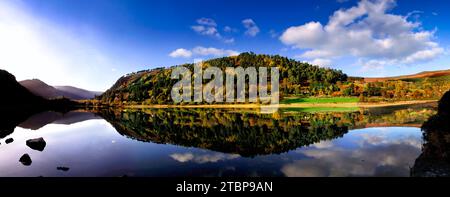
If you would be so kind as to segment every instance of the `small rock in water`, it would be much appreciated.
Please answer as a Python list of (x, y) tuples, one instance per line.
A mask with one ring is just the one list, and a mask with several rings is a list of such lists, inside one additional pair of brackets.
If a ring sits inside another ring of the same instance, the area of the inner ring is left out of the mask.
[(42, 137), (41, 138), (31, 139), (26, 141), (26, 145), (32, 149), (34, 150), (43, 151), (46, 145), (46, 143)]
[(57, 170), (65, 171), (65, 172), (69, 170), (71, 168), (65, 167), (57, 167)]
[(32, 161), (29, 155), (28, 154), (24, 154), (19, 160), (22, 164), (26, 166), (30, 166), (32, 162)]
[(5, 141), (6, 144), (12, 143), (14, 140), (11, 138), (7, 139)]

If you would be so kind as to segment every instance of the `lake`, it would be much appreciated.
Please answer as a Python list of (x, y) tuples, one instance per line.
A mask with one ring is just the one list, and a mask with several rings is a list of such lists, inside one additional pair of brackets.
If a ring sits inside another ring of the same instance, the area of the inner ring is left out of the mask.
[[(73, 111), (65, 113), (51, 112), (42, 112), (35, 114), (17, 115), (3, 114), (0, 133), (0, 176), (90, 176), (213, 176), (286, 176), (290, 177), (357, 176), (410, 176), (417, 158), (421, 155), (424, 142), (420, 127), (430, 117), (436, 113), (436, 104), (362, 109), (339, 112), (321, 110), (317, 112), (292, 109), (283, 109), (273, 114), (261, 114), (257, 110), (221, 109), (142, 109), (138, 110), (88, 109)], [(38, 142), (30, 146), (27, 141), (40, 138), (46, 143)], [(23, 157), (27, 153), (29, 160)]]

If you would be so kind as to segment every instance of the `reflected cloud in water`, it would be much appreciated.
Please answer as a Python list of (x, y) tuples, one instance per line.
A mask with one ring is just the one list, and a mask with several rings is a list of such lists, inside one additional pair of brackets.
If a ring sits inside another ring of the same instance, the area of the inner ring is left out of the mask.
[(187, 153), (175, 153), (170, 155), (170, 157), (179, 162), (193, 162), (201, 164), (204, 163), (214, 163), (219, 161), (230, 160), (235, 159), (240, 157), (239, 155), (235, 154), (212, 153), (199, 153), (197, 154), (189, 152)]
[[(321, 142), (310, 147), (311, 148), (297, 150), (296, 153), (305, 155), (308, 159), (296, 160), (283, 166), (280, 170), (287, 176), (305, 176), (309, 177), (324, 176), (409, 176), (409, 169), (414, 163), (415, 158), (419, 155), (421, 151), (420, 146), (422, 142), (420, 134), (417, 129), (393, 128), (389, 131), (380, 132), (380, 129), (372, 128), (374, 129), (356, 130), (349, 133), (342, 139), (336, 139), (332, 146), (326, 142)], [(349, 140), (344, 139), (349, 137)]]

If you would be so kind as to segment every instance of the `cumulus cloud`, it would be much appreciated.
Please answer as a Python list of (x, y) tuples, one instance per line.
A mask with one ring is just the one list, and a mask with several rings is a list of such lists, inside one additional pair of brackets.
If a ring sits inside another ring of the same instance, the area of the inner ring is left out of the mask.
[(197, 24), (198, 25), (195, 25), (191, 26), (191, 29), (198, 33), (202, 35), (212, 36), (215, 37), (220, 38), (222, 37), (218, 31), (217, 28), (217, 24), (213, 19), (207, 18), (201, 18), (196, 20)]
[(211, 26), (215, 26), (213, 27), (217, 26), (217, 24), (213, 19), (207, 18), (199, 18), (201, 19), (197, 19), (197, 23), (201, 25)]
[(194, 56), (213, 56), (217, 57), (224, 56), (234, 56), (239, 55), (239, 52), (232, 50), (215, 48), (213, 47), (206, 47), (198, 46), (190, 50), (182, 48), (177, 49), (173, 51), (168, 55), (175, 58), (179, 57), (188, 58)]
[(318, 22), (313, 21), (299, 26), (294, 26), (287, 28), (279, 38), (286, 45), (296, 48), (307, 50), (299, 56), (306, 59), (315, 59), (319, 58), (326, 59), (347, 56), (355, 57), (361, 60), (369, 61), (374, 60), (398, 64), (411, 64), (423, 61), (432, 60), (445, 51), (434, 40), (434, 31), (427, 31), (422, 29), (421, 23), (409, 21), (409, 16), (402, 16), (389, 13), (390, 10), (395, 7), (395, 0), (362, 0), (356, 6), (346, 9), (340, 9), (330, 16), (328, 23), (324, 25)]
[(242, 23), (246, 29), (245, 34), (252, 37), (256, 36), (260, 31), (259, 27), (256, 24), (252, 19), (246, 19), (242, 21)]
[(214, 163), (219, 161), (230, 160), (235, 159), (240, 157), (239, 155), (235, 154), (212, 153), (196, 154), (188, 152), (189, 153), (175, 153), (170, 155), (171, 158), (179, 162), (183, 163), (188, 162), (192, 162), (201, 164), (206, 163)]
[[(226, 38), (220, 34), (220, 33), (217, 27), (218, 26), (215, 20), (210, 18), (201, 18), (196, 20), (196, 25), (191, 26), (191, 29), (199, 34), (216, 38), (222, 41), (227, 44), (234, 43), (234, 38)], [(225, 26), (224, 31), (227, 32), (232, 32), (237, 31), (229, 26)]]
[(188, 50), (183, 48), (180, 48), (175, 50), (168, 55), (171, 57), (175, 57), (173, 58), (181, 57), (188, 58), (192, 56), (192, 52)]
[(361, 66), (361, 69), (359, 69), (363, 72), (372, 71), (384, 71), (385, 66), (395, 64), (395, 61), (379, 60), (371, 59), (373, 60), (367, 60), (359, 59), (356, 64)]
[(195, 54), (203, 56), (234, 56), (239, 54), (239, 52), (232, 50), (219, 49), (211, 47), (207, 48), (203, 47), (196, 47), (192, 50), (194, 54)]

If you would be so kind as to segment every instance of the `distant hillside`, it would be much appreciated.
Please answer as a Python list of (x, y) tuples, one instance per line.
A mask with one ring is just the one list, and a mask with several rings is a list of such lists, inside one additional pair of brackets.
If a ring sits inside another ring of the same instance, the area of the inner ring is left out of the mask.
[[(257, 55), (253, 53), (243, 53), (237, 56), (226, 57), (208, 60), (204, 62), (204, 67), (212, 66), (220, 68), (224, 71), (226, 67), (241, 67), (245, 68), (250, 67), (266, 67), (278, 67), (280, 72), (280, 93), (283, 95), (296, 94), (310, 94), (328, 91), (330, 92), (337, 88), (336, 83), (346, 81), (348, 76), (341, 71), (328, 68), (323, 68), (276, 55), (275, 56), (265, 55)], [(174, 80), (170, 79), (171, 71), (173, 67), (169, 68), (161, 68), (141, 71), (129, 74), (120, 78), (112, 87), (99, 97), (102, 102), (119, 104), (126, 102), (150, 104), (163, 103), (172, 103), (170, 95), (171, 89), (178, 80)], [(183, 66), (193, 70), (193, 64), (184, 64)]]
[(75, 95), (79, 97), (81, 98), (79, 99), (91, 99), (102, 94), (104, 92), (95, 91), (91, 91), (75, 87), (71, 86), (55, 86), (55, 88), (61, 91), (65, 92), (69, 94)]
[(33, 93), (47, 99), (59, 98), (63, 97), (75, 100), (91, 99), (98, 95), (102, 94), (98, 92), (94, 92), (82, 89), (69, 86), (59, 86), (53, 87), (38, 79), (31, 79), (33, 80), (28, 80), (20, 81), (20, 84), (25, 87)]
[(415, 74), (411, 75), (407, 75), (391, 77), (370, 78), (364, 78), (364, 81), (367, 82), (381, 82), (385, 81), (404, 80), (410, 80), (428, 78), (434, 78), (446, 76), (450, 76), (450, 68), (449, 70), (429, 71), (422, 72)]

